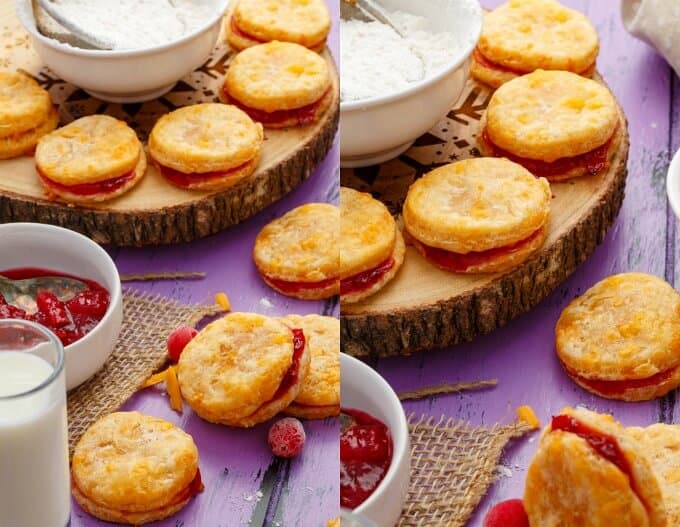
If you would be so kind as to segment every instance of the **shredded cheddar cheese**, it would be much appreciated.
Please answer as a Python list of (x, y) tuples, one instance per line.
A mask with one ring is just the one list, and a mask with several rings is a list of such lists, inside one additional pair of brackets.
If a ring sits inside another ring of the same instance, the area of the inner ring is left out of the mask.
[(150, 377), (146, 380), (142, 386), (142, 389), (161, 383), (166, 381), (167, 369), (163, 371), (155, 374)]
[(172, 366), (167, 369), (166, 388), (170, 401), (171, 408), (181, 414), (183, 410), (182, 398), (176, 372), (176, 366)]
[(517, 414), (520, 422), (527, 424), (531, 429), (535, 430), (540, 428), (541, 424), (533, 409), (527, 405), (522, 405), (517, 410)]
[(220, 292), (215, 295), (215, 303), (221, 307), (227, 312), (231, 311), (231, 307), (229, 299), (225, 293), (224, 292)]

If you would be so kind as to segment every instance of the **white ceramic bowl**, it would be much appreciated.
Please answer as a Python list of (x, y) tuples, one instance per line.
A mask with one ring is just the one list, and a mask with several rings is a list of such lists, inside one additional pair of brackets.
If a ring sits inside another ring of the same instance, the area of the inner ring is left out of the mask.
[(674, 213), (679, 220), (680, 218), (680, 149), (675, 154), (669, 166), (666, 181), (666, 189), (669, 202)]
[(123, 315), (120, 278), (116, 266), (109, 256), (99, 245), (82, 235), (66, 229), (49, 225), (33, 223), (9, 223), (0, 225), (0, 270), (31, 267), (59, 271), (78, 277), (95, 280), (110, 292), (110, 303), (107, 313), (97, 326), (80, 340), (65, 347), (65, 364), (67, 389), (72, 389), (85, 381), (100, 369), (112, 352), (121, 328)]
[(468, 76), (471, 56), (481, 32), (483, 14), (480, 5), (474, 0), (381, 0), (380, 4), (388, 11), (402, 11), (427, 18), (433, 30), (437, 32), (447, 31), (459, 35), (462, 41), (468, 43), (452, 56), (448, 66), (435, 75), (413, 84), (406, 89), (398, 92), (363, 100), (341, 102), (341, 125), (340, 129), (341, 167), (358, 167), (381, 163), (397, 156), (409, 148), (416, 139), (426, 132), (446, 114), (461, 94)]
[(153, 99), (171, 90), (177, 81), (204, 63), (214, 47), (220, 32), (222, 18), (229, 0), (215, 0), (215, 15), (198, 30), (170, 43), (146, 49), (132, 50), (87, 50), (73, 47), (42, 35), (37, 29), (32, 9), (32, 0), (16, 0), (17, 16), (32, 38), (33, 45), (45, 64), (61, 78), (83, 89), (95, 97), (112, 102), (141, 102)]
[(369, 498), (354, 511), (367, 517), (381, 527), (393, 527), (399, 519), (408, 490), (410, 474), (410, 442), (407, 422), (402, 405), (397, 396), (390, 386), (378, 373), (362, 362), (345, 354), (341, 354), (341, 387), (342, 407), (353, 408), (367, 412), (385, 423), (391, 432), (393, 443), (393, 453), (392, 462), (384, 479)]

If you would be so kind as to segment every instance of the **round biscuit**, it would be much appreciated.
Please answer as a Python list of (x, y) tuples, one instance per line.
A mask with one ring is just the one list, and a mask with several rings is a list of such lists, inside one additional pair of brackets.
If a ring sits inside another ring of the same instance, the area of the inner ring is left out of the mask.
[(59, 116), (57, 110), (52, 108), (49, 112), (46, 120), (41, 123), (35, 128), (9, 136), (0, 137), (0, 159), (7, 159), (21, 156), (22, 155), (31, 154), (34, 150), (39, 140), (45, 135), (51, 132), (58, 126), (59, 120)]
[(281, 294), (305, 300), (321, 300), (336, 296), (339, 294), (340, 281), (338, 280), (321, 287), (312, 287), (306, 288), (302, 287), (293, 292), (281, 288), (265, 276), (261, 275), (264, 282), (270, 287)]
[(309, 48), (317, 47), (325, 41), (331, 27), (331, 17), (327, 6), (324, 0), (239, 0), (233, 12), (234, 21), (239, 29), (263, 42), (275, 40), (299, 44)]
[(481, 53), (490, 60), (500, 65), (520, 71), (529, 72), (537, 69), (562, 70), (580, 73), (591, 67), (596, 60), (599, 49), (599, 40), (596, 30), (586, 16), (577, 11), (568, 8), (553, 0), (510, 0), (484, 16), (483, 27), (478, 46)]
[[(261, 44), (262, 42), (248, 37), (243, 34), (236, 33), (231, 26), (231, 16), (226, 16), (224, 22), (224, 32), (226, 41), (231, 48), (236, 51), (240, 51), (247, 48)], [(326, 48), (326, 41), (325, 39), (314, 46), (305, 46), (311, 50), (320, 53)]]
[(659, 482), (643, 452), (621, 426), (609, 417), (582, 410), (565, 409), (560, 413), (573, 416), (580, 422), (592, 429), (615, 438), (631, 469), (635, 483), (635, 492), (631, 486), (628, 476), (613, 463), (600, 456), (584, 439), (573, 433), (558, 430), (552, 431), (550, 425), (543, 432), (538, 449), (528, 469), (525, 488), (524, 501), (530, 524), (545, 527), (609, 527), (615, 517), (617, 527), (666, 527), (666, 514)]
[(293, 361), (293, 336), (290, 328), (279, 320), (252, 313), (232, 313), (206, 326), (185, 348), (178, 363), (178, 378), (183, 398), (199, 416), (208, 421), (232, 426), (249, 427), (268, 419), (287, 406), (296, 397), (309, 365), (310, 355), (307, 345), (301, 361), (300, 374), (297, 382), (279, 399), (273, 399)]
[(298, 315), (288, 315), (283, 319), (294, 327), (303, 329), (306, 336), (311, 355), (311, 360), (308, 373), (294, 402), (300, 405), (312, 407), (340, 406), (340, 320), (334, 317), (315, 315), (302, 316)]
[(549, 183), (543, 178), (536, 178), (523, 167), (504, 158), (476, 158), (460, 161), (440, 167), (428, 173), (410, 186), (403, 208), (404, 225), (410, 235), (426, 245), (462, 254), (483, 251), (510, 245), (527, 238), (547, 223), (550, 211), (551, 193)]
[(256, 237), (253, 252), (253, 257), (259, 272), (267, 277), (290, 282), (320, 282), (338, 277), (340, 212), (337, 206), (324, 203), (310, 203), (298, 207), (266, 225)]
[(390, 256), (394, 261), (393, 266), (385, 273), (381, 276), (379, 280), (368, 288), (363, 290), (350, 293), (341, 294), (340, 298), (341, 304), (355, 303), (365, 299), (375, 294), (389, 283), (396, 275), (403, 264), (405, 256), (405, 242), (401, 232), (398, 228), (396, 231), (396, 239), (393, 251)]
[(398, 229), (395, 221), (385, 205), (367, 193), (363, 193), (346, 187), (341, 187), (340, 192), (340, 278), (344, 279), (378, 266), (388, 259), (394, 252)]
[(0, 72), (0, 138), (11, 136), (35, 129), (50, 118), (50, 114), (53, 110), (52, 102), (49, 93), (41, 87), (33, 78), (21, 72)]
[(62, 185), (73, 185), (99, 182), (122, 176), (135, 168), (138, 164), (142, 150), (142, 146), (134, 131), (125, 122), (106, 115), (92, 115), (78, 119), (44, 136), (37, 144), (35, 155), (36, 165), (40, 172), (50, 179)]
[(563, 311), (557, 322), (555, 330), (557, 356), (570, 373), (586, 379), (610, 381), (645, 379), (680, 365), (680, 294), (661, 278), (641, 273), (625, 273), (608, 277), (594, 285), (581, 296), (573, 300)]
[(187, 174), (213, 172), (235, 168), (259, 157), (263, 140), (263, 126), (254, 122), (246, 113), (234, 106), (217, 103), (204, 103), (184, 107), (173, 111), (161, 117), (154, 126), (149, 137), (149, 153), (158, 163)]
[(134, 412), (116, 412), (102, 418), (93, 424), (82, 436), (75, 447), (71, 467), (73, 480), (81, 496), (93, 504), (104, 509), (134, 513), (154, 512), (172, 504), (172, 500), (192, 483), (198, 470), (198, 451), (192, 437), (168, 421)]
[(317, 102), (331, 86), (331, 80), (327, 63), (320, 55), (302, 46), (291, 43), (275, 41), (251, 47), (239, 53), (232, 59), (226, 74), (223, 88), (227, 96), (248, 107), (268, 112), (297, 109)]
[(506, 83), (496, 90), (490, 100), (486, 113), (487, 123), (486, 128), (490, 138), (497, 146), (518, 156), (550, 162), (560, 158), (571, 157), (588, 152), (600, 146), (610, 139), (619, 121), (619, 114), (616, 101), (605, 85), (570, 72), (538, 70)]
[[(259, 163), (259, 153), (256, 157), (242, 165), (236, 169), (231, 169), (228, 174), (221, 177), (212, 177), (205, 180), (198, 179), (185, 186), (177, 185), (172, 181), (166, 178), (169, 183), (186, 190), (215, 191), (223, 190), (232, 187), (251, 176), (256, 170)], [(162, 169), (156, 161), (155, 165), (159, 173), (163, 174)]]

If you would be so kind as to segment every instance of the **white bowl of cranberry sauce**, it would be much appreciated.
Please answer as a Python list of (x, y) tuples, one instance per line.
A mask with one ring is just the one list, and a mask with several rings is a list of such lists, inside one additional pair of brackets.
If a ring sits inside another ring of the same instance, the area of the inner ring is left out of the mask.
[(65, 346), (66, 372), (67, 389), (73, 389), (95, 374), (103, 365), (113, 350), (122, 325), (122, 299), (120, 279), (116, 266), (107, 253), (98, 245), (86, 237), (70, 230), (49, 225), (30, 223), (10, 223), (0, 225), (0, 275), (14, 279), (33, 278), (39, 276), (66, 276), (79, 279), (87, 284), (87, 289), (64, 303), (47, 293), (38, 293), (37, 310), (24, 310), (6, 302), (0, 297), (0, 318), (24, 318), (40, 323), (52, 330)]
[(367, 517), (380, 527), (391, 527), (398, 522), (408, 490), (410, 471), (410, 445), (407, 421), (400, 401), (390, 386), (378, 373), (362, 362), (345, 354), (341, 354), (341, 393), (342, 399), (341, 426), (341, 506)]

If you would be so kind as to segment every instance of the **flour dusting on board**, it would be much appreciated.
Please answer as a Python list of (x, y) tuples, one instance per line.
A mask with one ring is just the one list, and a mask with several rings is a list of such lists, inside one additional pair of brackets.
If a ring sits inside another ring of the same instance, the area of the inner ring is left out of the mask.
[(68, 20), (80, 27), (84, 28), (110, 49), (143, 49), (168, 43), (176, 40), (199, 29), (218, 13), (215, 0), (51, 0), (52, 9)]

